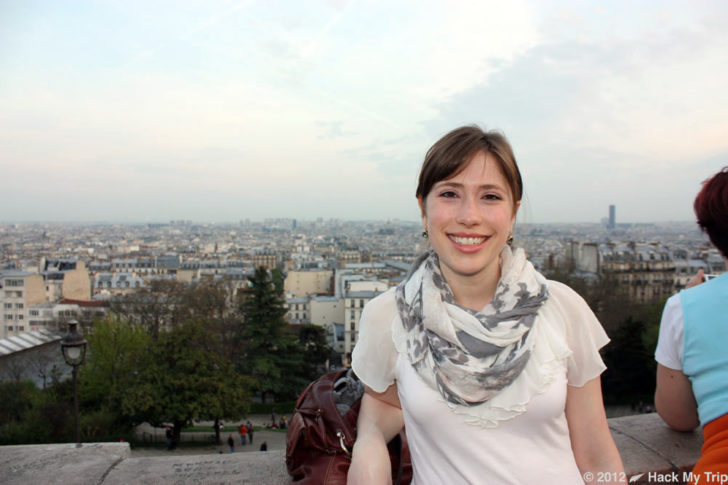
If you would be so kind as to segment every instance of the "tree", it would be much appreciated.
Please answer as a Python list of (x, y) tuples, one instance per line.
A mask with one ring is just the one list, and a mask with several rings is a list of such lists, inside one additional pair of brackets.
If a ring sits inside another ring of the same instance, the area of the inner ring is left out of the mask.
[(212, 419), (222, 417), (239, 420), (247, 413), (249, 406), (249, 389), (252, 383), (249, 379), (234, 372), (232, 363), (209, 347), (210, 336), (203, 323), (198, 321), (188, 321), (160, 334), (157, 342), (149, 345), (143, 359), (143, 368), (127, 388), (122, 399), (122, 412), (137, 422), (147, 421), (156, 425), (167, 422), (173, 423), (175, 440), (179, 441), (181, 429), (195, 418)]
[(304, 365), (302, 368), (301, 376), (307, 382), (311, 381), (320, 376), (327, 371), (326, 365), (331, 355), (332, 350), (327, 341), (325, 329), (318, 325), (309, 324), (299, 325), (299, 343), (302, 345)]
[(284, 293), (284, 278), (283, 274), (280, 269), (276, 268), (271, 270), (271, 279), (276, 291), (276, 294), (280, 297), (282, 297)]
[(151, 343), (151, 337), (141, 325), (132, 323), (116, 315), (108, 315), (105, 319), (96, 323), (93, 333), (87, 336), (89, 348), (86, 362), (81, 368), (81, 398), (92, 407), (109, 409), (117, 413), (121, 413), (121, 403), (126, 387), (142, 369), (143, 358)]
[(294, 395), (304, 381), (301, 376), (300, 371), (303, 365), (303, 355), (297, 337), (289, 328), (284, 318), (286, 311), (283, 301), (265, 268), (260, 267), (250, 279), (251, 287), (243, 291), (240, 306), (241, 319), (239, 337), (239, 351), (236, 366), (242, 373), (252, 376), (256, 381), (256, 388), (264, 402), (269, 394), (278, 397)]
[(604, 359), (607, 369), (604, 374), (602, 383), (605, 402), (613, 404), (635, 403), (639, 401), (651, 402), (655, 389), (655, 365), (651, 353), (645, 346), (643, 339), (645, 327), (643, 322), (629, 317), (616, 333), (604, 354)]
[(203, 321), (210, 331), (211, 339), (210, 343), (217, 351), (228, 359), (233, 360), (237, 352), (236, 337), (239, 327), (239, 317), (236, 313), (232, 303), (234, 290), (229, 280), (225, 279), (216, 280), (206, 279), (189, 288), (185, 300), (182, 305), (181, 312), (186, 320), (196, 320)]
[(140, 288), (129, 294), (112, 300), (111, 305), (111, 311), (124, 317), (130, 322), (141, 324), (155, 340), (159, 337), (160, 332), (167, 327), (173, 326), (176, 322), (185, 320), (180, 316), (187, 294), (187, 289), (184, 284), (176, 281), (160, 280), (152, 280), (148, 286)]

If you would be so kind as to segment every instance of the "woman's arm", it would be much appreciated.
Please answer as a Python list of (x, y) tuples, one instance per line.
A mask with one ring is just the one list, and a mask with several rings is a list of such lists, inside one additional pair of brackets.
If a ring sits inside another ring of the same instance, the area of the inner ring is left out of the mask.
[(362, 399), (357, 426), (357, 438), (353, 448), (351, 465), (348, 472), (347, 485), (391, 484), (391, 464), (387, 447), (387, 443), (398, 434), (404, 424), (395, 382), (383, 393), (378, 393), (367, 387)]
[(657, 378), (655, 396), (655, 403), (658, 414), (672, 428), (679, 431), (690, 431), (700, 425), (697, 411), (697, 404), (692, 390), (692, 386), (688, 378), (682, 371), (668, 368), (658, 363), (657, 368)]
[(613, 483), (627, 483), (622, 462), (608, 426), (602, 398), (600, 378), (596, 377), (581, 387), (567, 386), (567, 394), (565, 411), (568, 424), (571, 443), (577, 465), (584, 476), (591, 472), (593, 478), (599, 477), (600, 481), (609, 480)]

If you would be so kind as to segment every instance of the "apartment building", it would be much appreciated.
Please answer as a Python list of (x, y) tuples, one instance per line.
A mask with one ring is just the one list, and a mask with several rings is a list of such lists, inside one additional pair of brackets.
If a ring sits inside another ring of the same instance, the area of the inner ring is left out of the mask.
[(29, 311), (30, 306), (46, 301), (46, 289), (42, 276), (36, 273), (9, 270), (0, 272), (0, 303), (2, 310), (0, 321), (0, 333), (4, 339), (28, 331)]
[(300, 298), (310, 295), (323, 294), (330, 294), (332, 289), (333, 270), (322, 270), (296, 271), (289, 271), (284, 281), (284, 289), (285, 293)]
[(290, 324), (307, 324), (311, 323), (311, 318), (310, 301), (308, 296), (300, 298), (290, 298), (285, 301), (288, 308), (286, 319)]
[(311, 323), (324, 327), (327, 333), (328, 343), (335, 352), (339, 354), (344, 354), (345, 349), (344, 344), (345, 339), (344, 330), (344, 302), (339, 298), (332, 296), (310, 296), (310, 303)]
[(344, 307), (344, 339), (343, 360), (345, 365), (350, 365), (351, 353), (357, 341), (358, 337), (361, 314), (365, 305), (376, 296), (388, 289), (388, 286), (386, 282), (375, 280), (361, 280), (350, 282), (343, 295)]

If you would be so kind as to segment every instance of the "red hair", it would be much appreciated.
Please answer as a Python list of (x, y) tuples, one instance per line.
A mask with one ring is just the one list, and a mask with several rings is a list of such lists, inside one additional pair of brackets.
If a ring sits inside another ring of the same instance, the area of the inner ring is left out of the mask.
[(711, 178), (703, 182), (703, 186), (696, 198), (694, 204), (694, 210), (697, 217), (697, 221), (702, 230), (707, 233), (711, 241), (724, 257), (728, 257), (728, 165)]

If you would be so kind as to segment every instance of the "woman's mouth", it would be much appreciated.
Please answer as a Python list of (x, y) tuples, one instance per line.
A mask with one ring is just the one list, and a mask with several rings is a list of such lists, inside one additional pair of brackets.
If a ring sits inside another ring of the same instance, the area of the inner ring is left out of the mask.
[(464, 246), (476, 246), (485, 242), (488, 238), (484, 236), (462, 236), (448, 235), (449, 239), (459, 245)]

